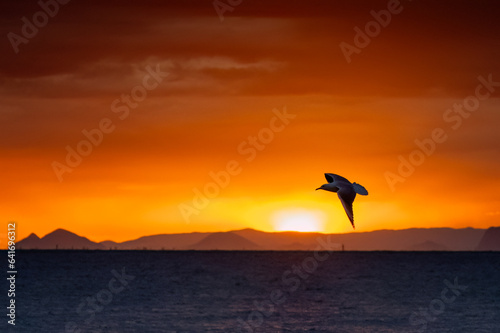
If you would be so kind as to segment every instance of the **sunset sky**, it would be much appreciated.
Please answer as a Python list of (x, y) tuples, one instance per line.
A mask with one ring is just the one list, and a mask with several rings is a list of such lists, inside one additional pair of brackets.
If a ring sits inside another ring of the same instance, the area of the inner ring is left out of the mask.
[(353, 206), (357, 232), (418, 227), (487, 227), (500, 225), (500, 7), (496, 1), (261, 1), (185, 1), (70, 1), (66, 4), (47, 0), (46, 15), (37, 1), (8, 1), (1, 4), (0, 119), (0, 221), (17, 221), (18, 241), (33, 232), (42, 236), (60, 227), (97, 241), (122, 241), (159, 233), (223, 231), (246, 228), (272, 231), (301, 228), (326, 232), (353, 232), (337, 194), (314, 190), (326, 182), (323, 172), (337, 173), (368, 188), (369, 196), (357, 196)]

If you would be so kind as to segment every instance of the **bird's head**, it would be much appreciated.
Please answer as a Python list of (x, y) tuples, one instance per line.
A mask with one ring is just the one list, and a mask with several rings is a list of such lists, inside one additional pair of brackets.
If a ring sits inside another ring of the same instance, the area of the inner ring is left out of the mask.
[(326, 184), (320, 185), (322, 186), (316, 189), (317, 190), (323, 190), (331, 192), (336, 192), (340, 189), (333, 183), (330, 183)]
[(325, 187), (326, 184), (321, 185), (319, 188), (315, 189), (317, 190), (326, 190)]

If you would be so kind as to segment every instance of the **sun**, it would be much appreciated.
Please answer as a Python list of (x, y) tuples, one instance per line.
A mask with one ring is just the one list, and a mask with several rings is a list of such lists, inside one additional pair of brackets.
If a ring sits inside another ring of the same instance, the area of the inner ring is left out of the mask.
[(287, 209), (285, 210), (281, 210), (274, 213), (271, 218), (276, 231), (287, 231), (310, 232), (319, 232), (324, 231), (324, 224), (325, 216), (321, 211), (302, 209)]

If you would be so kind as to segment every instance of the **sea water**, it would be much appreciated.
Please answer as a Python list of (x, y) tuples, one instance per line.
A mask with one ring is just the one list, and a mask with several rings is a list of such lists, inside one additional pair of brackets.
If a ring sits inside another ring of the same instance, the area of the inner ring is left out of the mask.
[[(489, 252), (320, 252), (130, 251), (18, 251), (16, 255), (17, 265), (15, 327), (9, 324), (6, 314), (0, 326), (2, 332), (300, 332), (500, 332), (500, 253)], [(6, 279), (2, 285), (5, 295), (8, 289)]]

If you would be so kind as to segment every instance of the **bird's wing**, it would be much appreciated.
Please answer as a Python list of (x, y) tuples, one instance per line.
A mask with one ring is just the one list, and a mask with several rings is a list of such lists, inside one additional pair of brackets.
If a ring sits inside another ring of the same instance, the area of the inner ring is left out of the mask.
[(325, 173), (325, 177), (329, 184), (335, 181), (340, 182), (344, 182), (348, 184), (352, 184), (347, 179), (338, 175), (330, 173)]
[(353, 187), (356, 193), (359, 194), (364, 195), (368, 195), (368, 191), (361, 185), (354, 182), (353, 185)]
[(352, 225), (354, 229), (355, 228), (354, 224), (353, 207), (353, 202), (355, 198), (356, 194), (356, 193), (352, 187), (343, 187), (339, 189), (337, 193), (340, 200)]

